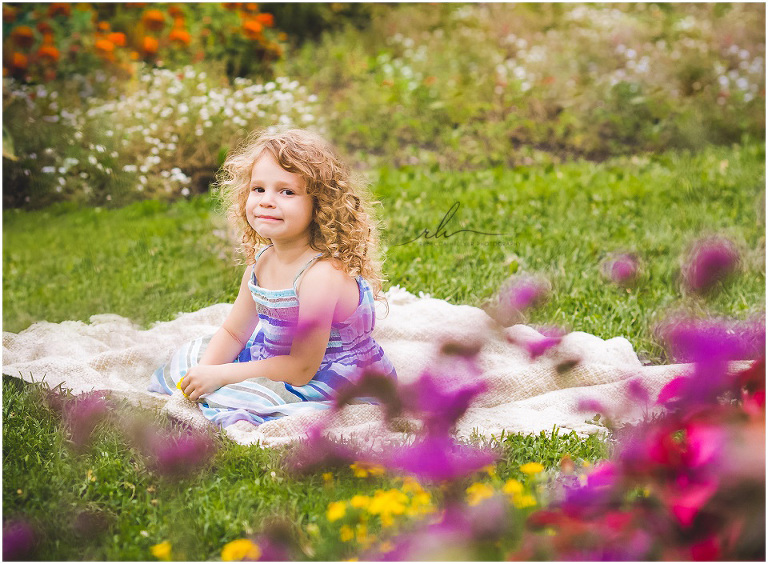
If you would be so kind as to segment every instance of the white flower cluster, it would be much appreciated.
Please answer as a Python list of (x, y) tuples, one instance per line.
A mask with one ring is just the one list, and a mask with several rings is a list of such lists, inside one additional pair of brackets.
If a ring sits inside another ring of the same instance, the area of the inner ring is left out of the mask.
[[(4, 79), (5, 94), (26, 102), (32, 124), (36, 118), (67, 127), (72, 137), (69, 144), (78, 148), (79, 159), (63, 156), (49, 148), (41, 173), (65, 175), (82, 163), (88, 169), (95, 169), (111, 175), (113, 165), (123, 174), (138, 174), (136, 190), (142, 191), (151, 184), (159, 184), (167, 191), (188, 195), (191, 181), (188, 168), (195, 169), (205, 156), (216, 155), (222, 147), (253, 129), (273, 124), (303, 126), (318, 124), (316, 96), (310, 94), (296, 81), (284, 77), (262, 84), (243, 78), (236, 78), (230, 87), (216, 84), (206, 74), (188, 66), (178, 71), (163, 69), (144, 69), (126, 93), (105, 98), (86, 96), (81, 107), (60, 108), (60, 94), (43, 86), (30, 87), (19, 85), (12, 79)], [(90, 137), (89, 131), (95, 131), (104, 142), (83, 146)], [(89, 178), (88, 172), (74, 170), (74, 177)], [(108, 78), (97, 72), (93, 77), (98, 83)], [(82, 96), (91, 93), (82, 83), (79, 91)], [(56, 147), (61, 152), (67, 153), (66, 147)]]

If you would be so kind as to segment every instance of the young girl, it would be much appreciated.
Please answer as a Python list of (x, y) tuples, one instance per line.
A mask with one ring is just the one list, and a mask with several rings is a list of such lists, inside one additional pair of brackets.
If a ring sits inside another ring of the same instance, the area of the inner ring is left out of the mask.
[(370, 370), (396, 378), (395, 369), (371, 335), (375, 321), (374, 297), (382, 290), (376, 231), (364, 196), (351, 181), (350, 173), (324, 139), (301, 129), (253, 137), (224, 163), (220, 184), (230, 204), (229, 215), (243, 231), (242, 245), (247, 265), (232, 311), (207, 345), (202, 338), (185, 345), (168, 363), (153, 374), (149, 390), (170, 394), (178, 387), (191, 401), (196, 401), (206, 417), (223, 427), (243, 419), (255, 424), (310, 408), (328, 408), (335, 389)]

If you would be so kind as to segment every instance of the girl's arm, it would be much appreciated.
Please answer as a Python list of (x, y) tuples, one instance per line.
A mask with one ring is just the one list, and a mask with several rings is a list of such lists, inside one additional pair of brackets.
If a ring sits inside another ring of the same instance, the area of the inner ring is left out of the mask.
[(181, 383), (181, 390), (194, 402), (203, 395), (212, 392), (222, 386), (240, 382), (250, 378), (263, 377), (297, 386), (305, 385), (313, 378), (320, 366), (329, 341), (333, 315), (344, 288), (349, 288), (349, 277), (326, 261), (320, 261), (305, 273), (302, 279), (298, 322), (290, 353), (248, 363), (232, 363), (213, 366), (198, 366), (191, 368)]
[(258, 317), (256, 305), (252, 298), (248, 283), (252, 273), (253, 265), (246, 267), (242, 279), (240, 289), (231, 311), (221, 326), (211, 339), (200, 361), (199, 365), (221, 365), (232, 362), (244, 348), (254, 331), (258, 323)]

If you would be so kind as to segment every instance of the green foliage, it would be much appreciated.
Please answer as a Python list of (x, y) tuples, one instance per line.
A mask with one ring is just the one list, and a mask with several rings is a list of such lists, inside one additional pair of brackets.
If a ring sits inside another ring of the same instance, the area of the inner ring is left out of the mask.
[[(677, 309), (697, 309), (697, 303), (684, 296), (678, 287), (680, 262), (691, 241), (714, 232), (731, 238), (742, 251), (742, 272), (709, 306), (715, 313), (742, 318), (762, 311), (764, 296), (764, 146), (751, 144), (730, 149), (709, 149), (696, 154), (670, 153), (649, 157), (620, 158), (601, 164), (585, 162), (543, 167), (494, 168), (475, 172), (447, 172), (425, 167), (383, 168), (370, 175), (375, 196), (381, 201), (382, 236), (387, 258), (384, 269), (390, 283), (454, 302), (481, 306), (489, 302), (505, 280), (514, 273), (541, 273), (554, 285), (551, 300), (528, 317), (529, 324), (554, 324), (608, 338), (621, 335), (629, 338), (643, 359), (658, 361), (665, 357), (652, 331), (661, 314)], [(38, 320), (88, 319), (93, 314), (109, 312), (127, 315), (142, 324), (171, 318), (175, 313), (234, 299), (240, 277), (231, 262), (233, 242), (226, 243), (224, 218), (213, 212), (210, 199), (198, 198), (172, 205), (144, 201), (120, 210), (82, 209), (62, 205), (38, 212), (4, 211), (4, 329), (18, 331)], [(628, 291), (611, 285), (601, 277), (601, 263), (613, 252), (635, 252), (642, 262), (639, 286)], [(443, 221), (457, 202), (456, 214)]]
[(3, 221), (3, 287), (4, 331), (18, 331), (38, 320), (60, 321), (73, 318), (87, 320), (94, 313), (112, 312), (131, 317), (140, 323), (171, 319), (180, 311), (188, 311), (225, 300), (233, 300), (239, 286), (239, 276), (234, 265), (233, 244), (228, 241), (224, 219), (213, 213), (209, 199), (200, 197), (171, 206), (155, 201), (140, 202), (116, 211), (61, 204), (39, 212), (28, 213), (5, 209)]
[(413, 4), (375, 9), (371, 27), (362, 31), (351, 28), (324, 35), (317, 43), (307, 44), (279, 65), (284, 71), (318, 92), (327, 115), (330, 135), (339, 145), (365, 163), (435, 164), (448, 169), (527, 164), (541, 160), (557, 162), (579, 156), (601, 161), (609, 156), (672, 148), (699, 148), (706, 144), (739, 142), (745, 133), (757, 138), (764, 137), (764, 6), (668, 5), (662, 8), (655, 4), (595, 5), (520, 4), (436, 5)]
[[(137, 408), (122, 401), (108, 421), (98, 426), (89, 447), (80, 453), (70, 446), (66, 429), (57, 412), (48, 407), (46, 388), (3, 376), (3, 498), (4, 520), (24, 519), (35, 528), (39, 541), (31, 557), (37, 560), (151, 560), (150, 547), (166, 540), (171, 543), (174, 560), (219, 560), (222, 546), (230, 541), (268, 529), (284, 528), (303, 550), (295, 558), (332, 561), (349, 555), (348, 546), (338, 542), (338, 527), (326, 519), (327, 504), (359, 494), (372, 496), (376, 490), (403, 487), (402, 478), (387, 474), (380, 477), (356, 478), (348, 467), (338, 471), (327, 481), (319, 473), (294, 477), (281, 467), (282, 450), (237, 445), (221, 434), (217, 439), (219, 450), (208, 466), (197, 474), (175, 482), (149, 472), (145, 460), (115, 423), (123, 412), (138, 416)], [(579, 464), (596, 461), (606, 455), (606, 446), (597, 436), (581, 440), (573, 434), (559, 436), (554, 432), (532, 436), (508, 436), (492, 439), (488, 445), (498, 451), (502, 460), (496, 472), (499, 480), (514, 478), (527, 481), (518, 467), (528, 462), (540, 461), (553, 472), (566, 454)], [(435, 487), (429, 490), (438, 499), (443, 494)], [(156, 420), (170, 432), (172, 426), (166, 421)], [(372, 527), (370, 533), (385, 535), (378, 527)], [(144, 419), (154, 419), (152, 412), (145, 412)], [(482, 472), (472, 479), (484, 480)]]

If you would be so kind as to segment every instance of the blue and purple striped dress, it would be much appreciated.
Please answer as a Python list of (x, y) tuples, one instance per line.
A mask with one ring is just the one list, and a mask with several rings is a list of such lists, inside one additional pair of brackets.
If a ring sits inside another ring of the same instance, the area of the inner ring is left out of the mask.
[[(334, 391), (347, 382), (354, 382), (364, 371), (374, 371), (396, 378), (395, 369), (371, 335), (376, 321), (372, 288), (364, 278), (358, 276), (359, 301), (357, 309), (344, 321), (332, 324), (328, 345), (319, 369), (311, 381), (302, 387), (264, 378), (252, 378), (236, 384), (227, 385), (202, 397), (198, 402), (199, 408), (208, 419), (223, 428), (243, 419), (256, 425), (266, 421), (308, 410), (331, 408)], [(235, 362), (249, 362), (290, 353), (292, 340), (298, 318), (299, 303), (296, 288), (301, 274), (322, 255), (317, 255), (298, 273), (291, 288), (279, 290), (271, 290), (259, 286), (254, 272), (248, 285), (258, 310), (259, 324)], [(149, 391), (171, 394), (190, 368), (198, 363), (211, 336), (199, 338), (182, 346), (167, 364), (157, 369), (151, 377)], [(256, 255), (257, 260), (269, 246)]]

